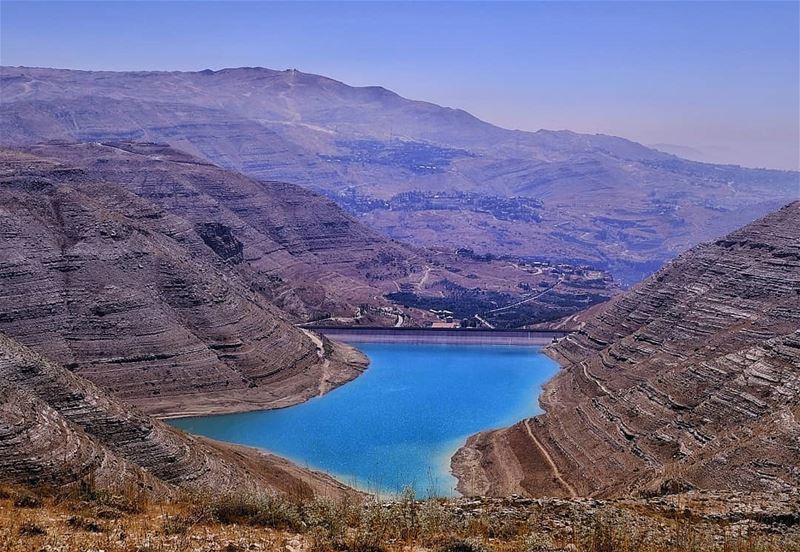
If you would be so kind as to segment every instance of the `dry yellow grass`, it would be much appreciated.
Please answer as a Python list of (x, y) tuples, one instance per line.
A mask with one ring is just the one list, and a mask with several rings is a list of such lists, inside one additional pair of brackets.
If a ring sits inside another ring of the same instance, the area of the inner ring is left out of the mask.
[(220, 497), (188, 496), (172, 502), (145, 501), (139, 494), (123, 493), (114, 495), (80, 491), (69, 496), (38, 496), (23, 488), (0, 488), (0, 549), (4, 552), (98, 552), (247, 551), (252, 550), (298, 552), (543, 552), (561, 550), (595, 552), (666, 552), (718, 550), (722, 552), (800, 552), (798, 533), (792, 521), (774, 530), (765, 524), (699, 519), (689, 513), (669, 516), (649, 509), (644, 503), (634, 507), (617, 505), (597, 508), (585, 501), (534, 502), (522, 508), (507, 508), (498, 502), (471, 501), (475, 508), (465, 509), (467, 501), (449, 500), (416, 501), (410, 494), (389, 504), (368, 500), (362, 503), (270, 497), (224, 496)]

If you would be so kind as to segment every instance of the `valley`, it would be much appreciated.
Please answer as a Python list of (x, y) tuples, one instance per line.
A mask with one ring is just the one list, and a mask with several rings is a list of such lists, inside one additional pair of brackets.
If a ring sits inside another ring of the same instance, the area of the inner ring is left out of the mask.
[(357, 335), (343, 338), (364, 353), (370, 360), (369, 369), (358, 379), (324, 396), (291, 408), (233, 415), (181, 418), (169, 423), (191, 433), (271, 451), (296, 462), (334, 475), (343, 483), (388, 499), (399, 495), (410, 486), (419, 498), (453, 496), (456, 482), (450, 473), (449, 458), (467, 436), (480, 430), (497, 427), (540, 412), (535, 403), (540, 386), (556, 372), (556, 364), (530, 345), (481, 345), (470, 343), (450, 343), (446, 337), (440, 337), (436, 343), (394, 343), (391, 336), (378, 336), (374, 341), (362, 342)]
[[(621, 207), (588, 216), (572, 206), (564, 212), (583, 221), (576, 228), (565, 218), (554, 224), (557, 231), (522, 240), (543, 250), (526, 250), (509, 237), (512, 228), (541, 229), (552, 220), (553, 196), (509, 195), (490, 185), (449, 191), (443, 184), (422, 189), (395, 187), (386, 179), (380, 193), (350, 181), (340, 188), (268, 180), (252, 165), (237, 166), (197, 149), (181, 139), (180, 146), (128, 140), (30, 143), (30, 119), (9, 135), (22, 144), (0, 150), (3, 238), (0, 271), (0, 330), (8, 336), (8, 349), (42, 356), (76, 378), (64, 386), (97, 384), (114, 397), (161, 419), (292, 408), (262, 415), (276, 420), (336, 404), (335, 397), (351, 395), (385, 371), (382, 360), (371, 374), (368, 360), (337, 327), (459, 330), (479, 341), (482, 332), (524, 328), (559, 332), (545, 351), (564, 366), (540, 397), (546, 413), (498, 430), (536, 412), (484, 423), (450, 438), (468, 439), (451, 460), (460, 493), (467, 495), (611, 495), (701, 488), (779, 490), (795, 489), (795, 474), (780, 463), (760, 468), (743, 461), (725, 463), (738, 482), (711, 478), (714, 450), (757, 448), (781, 462), (792, 455), (785, 443), (796, 430), (793, 423), (796, 318), (792, 307), (796, 258), (797, 202), (730, 235), (693, 248), (631, 290), (624, 291), (605, 268), (617, 263), (656, 268), (661, 258), (572, 254), (594, 240), (630, 251), (670, 242), (635, 209), (635, 195)], [(684, 192), (663, 193), (652, 180), (647, 210), (660, 222), (692, 229), (685, 208), (725, 214), (725, 225), (737, 219), (730, 210), (746, 197), (725, 195), (746, 175), (748, 204), (737, 216), (750, 217), (790, 193), (795, 174), (686, 164), (616, 138), (539, 134), (522, 138), (548, 168), (562, 161), (575, 170), (575, 148), (627, 160), (628, 167), (669, 170), (690, 186), (703, 179), (688, 205)], [(447, 146), (392, 137), (388, 144), (371, 138), (335, 142), (318, 163), (346, 171), (403, 169), (420, 181), (450, 174), (456, 165), (486, 158), (475, 133)], [(93, 75), (33, 70), (11, 79), (10, 91), (33, 74), (62, 81), (58, 95), (85, 94)], [(767, 439), (754, 428), (746, 445), (729, 436), (725, 419), (744, 421), (769, 416), (777, 433)], [(431, 247), (421, 247), (420, 233), (396, 240), (362, 223), (372, 217), (412, 232), (416, 219), (431, 235)], [(34, 90), (48, 101), (57, 101), (37, 79), (16, 102), (3, 101), (3, 109), (19, 109)], [(262, 444), (301, 462), (310, 462), (280, 436)], [(449, 112), (446, 121), (457, 120), (501, 140), (501, 130)], [(504, 250), (474, 229), (488, 228), (503, 235)], [(110, 102), (123, 75), (113, 73), (104, 83)], [(361, 477), (316, 459), (309, 463), (337, 474)], [(680, 395), (689, 381), (703, 382), (701, 395)], [(197, 76), (148, 74), (140, 78), (183, 81)], [(712, 234), (721, 229), (707, 213), (697, 219)], [(580, 195), (608, 194), (609, 187), (596, 182)], [(50, 422), (33, 417), (29, 425), (64, 433)], [(134, 474), (146, 460), (124, 456), (114, 462), (131, 462)], [(224, 88), (244, 73), (236, 70), (217, 83)], [(750, 405), (745, 414), (726, 397), (733, 395)], [(286, 77), (258, 69), (246, 73), (280, 80)], [(379, 342), (360, 346), (383, 358)], [(584, 466), (601, 464), (605, 470), (586, 475)], [(406, 100), (379, 92), (376, 97), (405, 104)], [(761, 380), (779, 385), (780, 393), (761, 386)], [(626, 366), (616, 381), (610, 366)], [(549, 421), (549, 409), (559, 409), (558, 421)], [(464, 399), (465, 404), (479, 404), (478, 394)], [(262, 414), (240, 414), (244, 419), (261, 420)], [(425, 135), (425, 124), (406, 128)], [(700, 234), (686, 234), (686, 248)], [(207, 441), (216, 452), (228, 446)], [(365, 130), (364, 121), (345, 128)], [(241, 114), (250, 109), (231, 100)], [(724, 178), (726, 193), (715, 196)], [(265, 484), (256, 474), (255, 490)], [(422, 109), (442, 115), (434, 105)]]
[(800, 1), (562, 1), (0, 0), (0, 552), (800, 552)]

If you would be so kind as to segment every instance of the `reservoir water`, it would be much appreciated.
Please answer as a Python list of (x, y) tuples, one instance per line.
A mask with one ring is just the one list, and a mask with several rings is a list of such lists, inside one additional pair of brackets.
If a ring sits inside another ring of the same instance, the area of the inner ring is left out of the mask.
[(449, 472), (449, 458), (468, 436), (479, 431), (511, 424), (541, 411), (537, 403), (541, 385), (556, 373), (557, 364), (541, 353), (538, 347), (516, 346), (373, 343), (352, 343), (370, 358), (370, 368), (357, 379), (323, 396), (286, 409), (237, 414), (177, 419), (169, 422), (185, 430), (221, 440), (262, 448), (294, 460), (299, 464), (330, 473), (343, 482), (372, 492), (393, 493), (410, 484), (420, 496), (446, 496), (454, 494), (456, 480)]

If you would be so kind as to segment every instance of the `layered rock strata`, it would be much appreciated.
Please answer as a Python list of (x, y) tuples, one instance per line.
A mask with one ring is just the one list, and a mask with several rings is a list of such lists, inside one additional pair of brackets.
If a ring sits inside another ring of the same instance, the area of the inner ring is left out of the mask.
[(632, 492), (665, 493), (694, 488), (776, 492), (800, 488), (800, 203), (795, 202), (716, 241), (693, 248), (591, 317), (580, 330), (547, 349), (564, 367), (545, 388), (540, 399), (546, 413), (508, 428), (474, 435), (451, 461), (462, 492), (469, 494), (587, 495), (610, 496)]
[(0, 333), (0, 481), (35, 486), (41, 489), (60, 489), (81, 484), (107, 490), (123, 489), (129, 492), (136, 490), (163, 498), (177, 493), (180, 488), (212, 493), (238, 492), (312, 494), (339, 496), (353, 492), (328, 476), (300, 468), (275, 456), (192, 436), (172, 428), (119, 401), (88, 381), (51, 362)]
[[(213, 247), (238, 249), (224, 243), (225, 233), (209, 247), (190, 220), (172, 214), (156, 203), (126, 190), (110, 175), (89, 175), (79, 168), (7, 150), (3, 153), (0, 191), (0, 330), (67, 368), (109, 389), (117, 396), (159, 415), (238, 411), (285, 406), (298, 403), (357, 376), (367, 366), (365, 357), (348, 346), (315, 340), (286, 320), (286, 316), (260, 293), (252, 289), (252, 282), (231, 268), (230, 260), (220, 256)], [(157, 188), (168, 189), (169, 183), (159, 179)], [(146, 180), (153, 174), (137, 173)]]
[[(427, 307), (401, 310), (385, 295), (402, 291), (424, 300), (428, 298), (443, 304), (440, 308), (454, 309), (452, 304), (485, 305), (486, 310), (502, 306), (505, 318), (520, 310), (520, 322), (564, 316), (609, 297), (617, 290), (607, 275), (598, 271), (552, 270), (442, 251), (417, 250), (374, 232), (324, 198), (298, 186), (277, 182), (260, 182), (223, 169), (164, 145), (117, 142), (105, 144), (49, 143), (28, 147), (28, 164), (12, 160), (21, 153), (7, 150), (5, 168), (10, 178), (38, 180), (82, 192), (108, 183), (147, 206), (149, 215), (137, 217), (138, 224), (158, 223), (163, 218), (180, 219), (180, 231), (193, 245), (200, 242), (224, 263), (215, 263), (222, 272), (233, 272), (252, 290), (287, 313), (293, 322), (324, 319), (333, 322), (377, 324), (420, 324), (433, 317)], [(103, 205), (107, 210), (125, 209), (127, 204), (110, 199)]]

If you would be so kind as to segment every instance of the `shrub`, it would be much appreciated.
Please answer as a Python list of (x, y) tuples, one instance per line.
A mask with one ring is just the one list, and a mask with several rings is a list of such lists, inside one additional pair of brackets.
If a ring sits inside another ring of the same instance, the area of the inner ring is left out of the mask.
[(558, 549), (553, 544), (542, 535), (538, 534), (531, 534), (524, 539), (523, 546), (523, 552), (552, 552)]
[(477, 543), (472, 541), (454, 540), (440, 547), (437, 552), (491, 552), (491, 550)]
[(42, 536), (47, 534), (45, 529), (33, 522), (23, 522), (19, 529), (19, 535), (29, 537)]
[(457, 525), (451, 513), (437, 500), (431, 499), (422, 503), (418, 515), (421, 534), (428, 538), (442, 535), (456, 531)]
[(212, 500), (210, 511), (214, 520), (224, 524), (230, 524), (234, 523), (255, 526), (300, 531), (306, 528), (298, 507), (284, 498), (276, 496), (255, 497), (236, 495), (223, 495)]
[(18, 508), (38, 508), (42, 506), (41, 500), (34, 496), (30, 495), (20, 495), (14, 502), (14, 506)]
[(162, 525), (162, 533), (166, 535), (182, 535), (187, 532), (191, 525), (190, 521), (186, 518), (182, 516), (167, 516)]
[(71, 528), (94, 533), (100, 533), (103, 531), (102, 527), (94, 520), (78, 516), (72, 516), (66, 520), (66, 524)]

